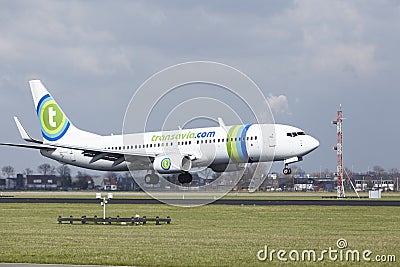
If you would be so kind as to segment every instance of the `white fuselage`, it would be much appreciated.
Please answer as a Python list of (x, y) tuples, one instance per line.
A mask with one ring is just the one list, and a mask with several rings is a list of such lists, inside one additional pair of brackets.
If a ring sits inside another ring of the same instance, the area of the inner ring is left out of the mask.
[(148, 165), (142, 161), (135, 161), (135, 155), (166, 155), (179, 153), (189, 157), (192, 162), (192, 168), (201, 167), (220, 166), (225, 164), (274, 161), (280, 161), (295, 157), (301, 157), (311, 152), (319, 146), (319, 141), (295, 127), (277, 124), (252, 124), (250, 125), (242, 125), (222, 127), (216, 127), (176, 130), (177, 131), (150, 132), (124, 135), (102, 136), (92, 134), (83, 140), (77, 140), (80, 146), (94, 147), (102, 149), (112, 157), (112, 151), (118, 151), (124, 154), (131, 153), (133, 156), (124, 156), (128, 161), (122, 160), (116, 164), (116, 159), (101, 157), (96, 159), (91, 155), (85, 154), (84, 150), (71, 148), (41, 149), (41, 155), (68, 164), (90, 169), (106, 171), (126, 171), (130, 169), (147, 170), (154, 169), (149, 160)]

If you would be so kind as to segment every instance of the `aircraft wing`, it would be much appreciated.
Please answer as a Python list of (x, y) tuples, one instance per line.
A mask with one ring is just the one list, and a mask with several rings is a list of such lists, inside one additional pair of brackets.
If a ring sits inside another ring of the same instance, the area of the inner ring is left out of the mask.
[[(153, 161), (155, 157), (161, 155), (157, 153), (140, 153), (131, 151), (113, 150), (97, 148), (71, 145), (59, 144), (52, 144), (51, 146), (62, 148), (66, 148), (70, 149), (81, 150), (83, 155), (90, 157), (92, 157), (90, 163), (93, 163), (101, 159), (106, 160), (114, 161), (113, 165), (116, 166), (120, 164), (125, 161), (141, 165), (142, 164), (147, 164)], [(198, 159), (192, 155), (188, 154), (189, 155), (185, 155), (192, 160)]]
[(20, 147), (24, 148), (37, 149), (53, 149), (62, 148), (78, 150), (82, 151), (83, 156), (92, 157), (90, 163), (93, 163), (101, 159), (105, 160), (114, 161), (113, 166), (116, 166), (122, 163), (128, 159), (129, 162), (133, 162), (140, 165), (145, 163), (157, 156), (156, 154), (140, 153), (134, 153), (129, 151), (111, 150), (89, 147), (60, 144), (45, 145), (41, 144), (34, 145), (28, 144), (2, 143), (0, 145), (5, 146)]
[(19, 147), (35, 149), (56, 149), (55, 147), (47, 145), (43, 145), (39, 144), (35, 145), (25, 144), (6, 143), (0, 143), (0, 145), (5, 146)]

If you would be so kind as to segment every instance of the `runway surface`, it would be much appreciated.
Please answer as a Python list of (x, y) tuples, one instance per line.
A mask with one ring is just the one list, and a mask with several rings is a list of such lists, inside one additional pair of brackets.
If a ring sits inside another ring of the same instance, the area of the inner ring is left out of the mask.
[[(306, 205), (329, 206), (400, 206), (400, 201), (396, 200), (380, 200), (360, 199), (362, 200), (354, 199), (332, 199), (310, 200), (266, 200), (258, 199), (254, 200), (248, 199), (221, 199), (210, 203), (213, 205), (236, 205), (257, 206), (290, 205)], [(60, 203), (83, 204), (98, 204), (100, 200), (85, 198), (0, 198), (0, 203)], [(164, 204), (160, 201), (155, 199), (114, 199), (109, 202), (111, 204)], [(185, 200), (185, 204), (202, 204), (205, 200)], [(182, 204), (182, 200), (173, 200), (169, 199), (168, 203)]]

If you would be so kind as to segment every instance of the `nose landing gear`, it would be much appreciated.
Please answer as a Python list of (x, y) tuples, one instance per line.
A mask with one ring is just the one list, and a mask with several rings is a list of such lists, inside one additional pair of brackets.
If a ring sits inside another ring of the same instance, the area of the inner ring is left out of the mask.
[(301, 157), (296, 157), (298, 156), (290, 158), (284, 160), (284, 162), (285, 166), (283, 170), (283, 174), (288, 175), (292, 173), (292, 172), (291, 168), (287, 167), (289, 166), (289, 164), (301, 161), (304, 159)]
[(290, 175), (292, 172), (291, 168), (288, 168), (286, 164), (285, 167), (283, 170), (283, 174), (286, 175)]

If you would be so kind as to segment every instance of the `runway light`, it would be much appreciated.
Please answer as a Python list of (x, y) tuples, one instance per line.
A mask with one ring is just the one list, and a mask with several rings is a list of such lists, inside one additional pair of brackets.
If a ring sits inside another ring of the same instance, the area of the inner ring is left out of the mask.
[[(109, 201), (109, 200), (113, 198), (113, 194), (112, 193), (108, 193), (107, 195), (107, 199), (106, 197), (102, 197), (101, 193), (96, 193), (96, 198), (101, 200), (101, 203), (100, 203), (103, 208), (103, 218), (105, 221), (106, 215), (106, 205)], [(105, 222), (102, 223), (105, 224)]]

